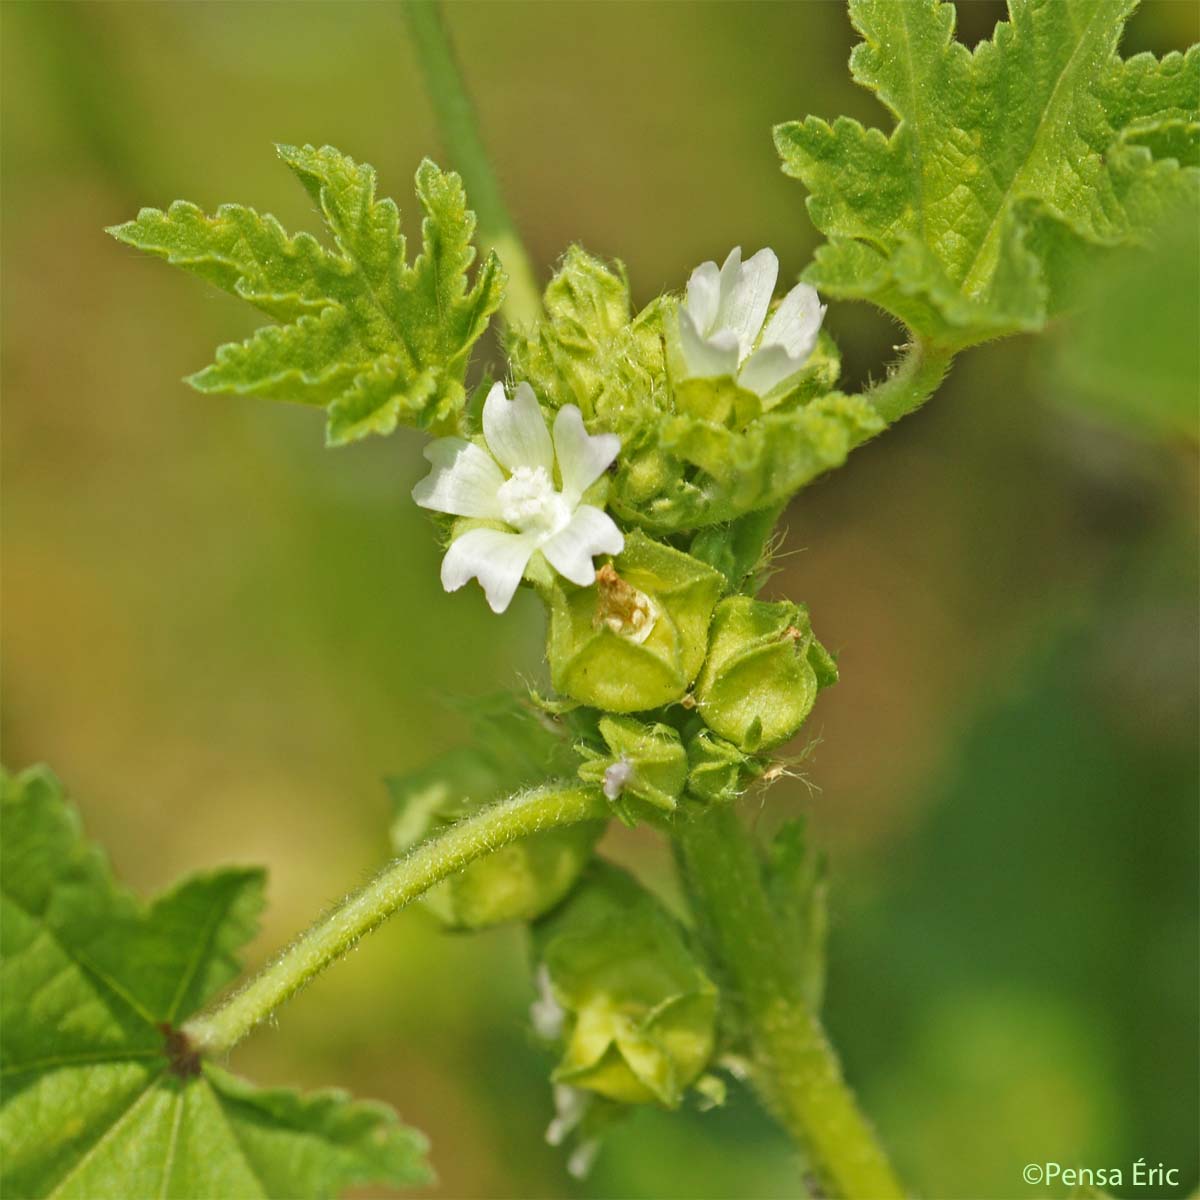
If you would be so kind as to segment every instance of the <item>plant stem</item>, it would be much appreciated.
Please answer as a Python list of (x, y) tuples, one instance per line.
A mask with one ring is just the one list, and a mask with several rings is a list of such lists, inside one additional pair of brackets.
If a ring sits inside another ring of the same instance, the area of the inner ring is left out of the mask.
[(448, 828), (444, 833), (414, 848), (321, 918), (245, 986), (211, 1011), (185, 1024), (183, 1031), (195, 1049), (208, 1053), (226, 1052), (278, 1007), (389, 916), (441, 880), (480, 857), (521, 838), (547, 830), (607, 817), (610, 811), (598, 787), (573, 787), (525, 792), (488, 807)]
[(914, 334), (906, 348), (906, 353), (884, 381), (870, 388), (863, 394), (889, 425), (919, 408), (932, 396), (946, 375), (954, 356), (954, 351), (928, 343)]
[(752, 1053), (752, 1081), (765, 1106), (800, 1145), (825, 1194), (852, 1200), (902, 1200), (905, 1194), (876, 1137), (843, 1078), (838, 1060), (817, 1018), (805, 1002), (799, 966), (787, 953), (765, 889), (757, 851), (731, 806), (714, 806), (679, 828), (677, 849), (698, 921), (748, 1029)]
[(426, 84), (451, 161), (463, 178), (469, 201), (477, 215), (480, 240), (485, 249), (494, 250), (504, 266), (508, 279), (502, 310), (508, 322), (524, 324), (536, 320), (541, 312), (540, 290), (527, 254), (508, 211), (480, 135), (477, 119), (452, 47), (441, 6), (436, 0), (407, 0), (403, 7)]

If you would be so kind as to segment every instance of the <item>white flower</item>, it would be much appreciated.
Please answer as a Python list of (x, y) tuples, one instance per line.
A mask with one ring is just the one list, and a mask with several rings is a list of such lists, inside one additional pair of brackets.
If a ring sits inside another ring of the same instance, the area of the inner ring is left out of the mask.
[(801, 282), (789, 292), (763, 327), (778, 275), (778, 259), (771, 249), (762, 249), (742, 264), (740, 247), (734, 247), (719, 270), (715, 262), (705, 262), (693, 271), (686, 288), (686, 300), (679, 305), (679, 332), (688, 378), (735, 377), (740, 386), (763, 397), (801, 370), (814, 348), (826, 308), (820, 304), (816, 290)]
[[(599, 508), (581, 503), (582, 494), (601, 476), (619, 452), (620, 439), (614, 434), (588, 435), (578, 408), (570, 404), (557, 411), (551, 436), (531, 386), (521, 382), (510, 401), (501, 382), (493, 385), (484, 403), (482, 418), (487, 450), (460, 438), (442, 438), (431, 443), (424, 452), (434, 469), (412, 489), (417, 505), (452, 515), (502, 522), (508, 529), (478, 528), (460, 535), (451, 544), (442, 563), (441, 580), (446, 591), (455, 591), (473, 577), (483, 586), (489, 606), (497, 613), (505, 611), (534, 552), (540, 551), (555, 571), (579, 586), (595, 582), (594, 555), (621, 553), (625, 539), (613, 520)], [(555, 484), (556, 462), (561, 486)]]

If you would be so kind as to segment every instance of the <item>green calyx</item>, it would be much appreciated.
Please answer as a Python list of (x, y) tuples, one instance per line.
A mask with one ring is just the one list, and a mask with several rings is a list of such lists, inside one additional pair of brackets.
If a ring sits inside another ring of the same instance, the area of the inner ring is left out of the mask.
[(606, 717), (599, 719), (598, 728), (607, 752), (589, 748), (583, 749), (586, 759), (579, 769), (579, 777), (585, 781), (599, 783), (620, 814), (632, 823), (631, 803), (641, 803), (663, 812), (674, 811), (688, 781), (688, 754), (676, 730), (664, 724), (648, 725), (629, 717)]
[(687, 745), (688, 769), (687, 791), (690, 796), (707, 804), (726, 804), (735, 801), (762, 769), (761, 764), (734, 745), (703, 727), (689, 740)]
[(726, 584), (722, 574), (687, 554), (656, 542), (636, 531), (627, 535), (624, 552), (598, 571), (596, 584), (582, 589), (556, 577), (541, 589), (551, 611), (547, 651), (554, 688), (581, 703), (609, 713), (631, 713), (657, 708), (681, 699), (704, 662), (712, 611)]
[(693, 691), (698, 710), (709, 728), (741, 750), (755, 752), (777, 746), (794, 734), (811, 711), (819, 689), (837, 681), (836, 663), (814, 637), (806, 609), (790, 602), (768, 603), (745, 596), (731, 596), (719, 603), (714, 613), (709, 654)]
[(534, 950), (548, 1005), (554, 1011), (563, 1053), (552, 1077), (555, 1081), (626, 1104), (655, 1103), (673, 1109), (681, 1103), (685, 1090), (699, 1079), (715, 1052), (717, 989), (698, 963), (681, 930), (660, 904), (627, 873), (597, 860), (569, 899), (534, 928)]

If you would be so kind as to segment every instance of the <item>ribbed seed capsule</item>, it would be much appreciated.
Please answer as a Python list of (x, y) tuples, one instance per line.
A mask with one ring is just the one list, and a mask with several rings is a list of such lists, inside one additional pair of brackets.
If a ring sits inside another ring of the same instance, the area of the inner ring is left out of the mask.
[(698, 710), (709, 728), (741, 749), (752, 752), (776, 746), (794, 734), (811, 711), (819, 689), (837, 681), (836, 663), (813, 636), (806, 608), (789, 602), (767, 603), (743, 595), (723, 599), (714, 612), (709, 653), (693, 691)]

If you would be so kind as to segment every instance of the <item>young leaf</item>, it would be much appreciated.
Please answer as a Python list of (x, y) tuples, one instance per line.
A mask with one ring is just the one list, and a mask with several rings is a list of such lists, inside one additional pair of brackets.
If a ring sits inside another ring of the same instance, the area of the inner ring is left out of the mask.
[(179, 1024), (238, 972), (237, 950), (253, 934), (262, 902), (263, 874), (258, 870), (225, 869), (191, 877), (145, 907), (115, 883), (103, 855), (83, 839), (77, 816), (48, 770), (36, 768), (0, 781), (0, 811), (4, 834), (0, 857), (0, 1012), (4, 1026), (0, 1136), (5, 1148), (0, 1174), (0, 1193), (14, 1197), (78, 1197), (99, 1200), (139, 1197), (329, 1197), (353, 1183), (413, 1184), (427, 1179), (423, 1139), (382, 1106), (354, 1102), (337, 1091), (309, 1095), (259, 1089), (198, 1058)]
[(850, 58), (854, 79), (871, 88), (899, 120), (890, 136), (843, 117), (830, 125), (815, 116), (778, 126), (775, 137), (785, 171), (806, 183), (811, 219), (828, 238), (805, 277), (826, 294), (871, 300), (932, 341), (952, 350), (1007, 333), (1040, 328), (1057, 303), (1063, 271), (1086, 249), (1135, 243), (1169, 204), (1200, 191), (1200, 171), (1195, 170), (1200, 52), (1123, 60), (1114, 55), (1123, 25), (1137, 0), (1010, 0), (1010, 20), (972, 51), (954, 39), (955, 8), (937, 0), (849, 0), (852, 21), (864, 39)]
[(108, 230), (116, 239), (157, 255), (250, 302), (282, 324), (267, 326), (245, 341), (219, 347), (215, 363), (187, 379), (197, 390), (261, 396), (327, 407), (329, 444), (342, 444), (373, 433), (390, 434), (399, 423), (449, 431), (465, 403), (464, 378), (469, 352), (502, 300), (504, 277), (494, 254), (489, 255), (470, 286), (466, 273), (476, 254), (471, 239), (475, 224), (459, 178), (424, 160), (416, 173), (416, 191), (424, 213), (421, 254), (409, 265), (396, 204), (375, 197), (376, 172), (331, 148), (279, 146), (277, 150), (319, 207), (336, 247), (330, 251), (305, 232), (290, 237), (275, 218), (238, 205), (222, 205), (211, 218), (191, 203), (177, 201), (165, 212), (145, 207), (134, 220)]

